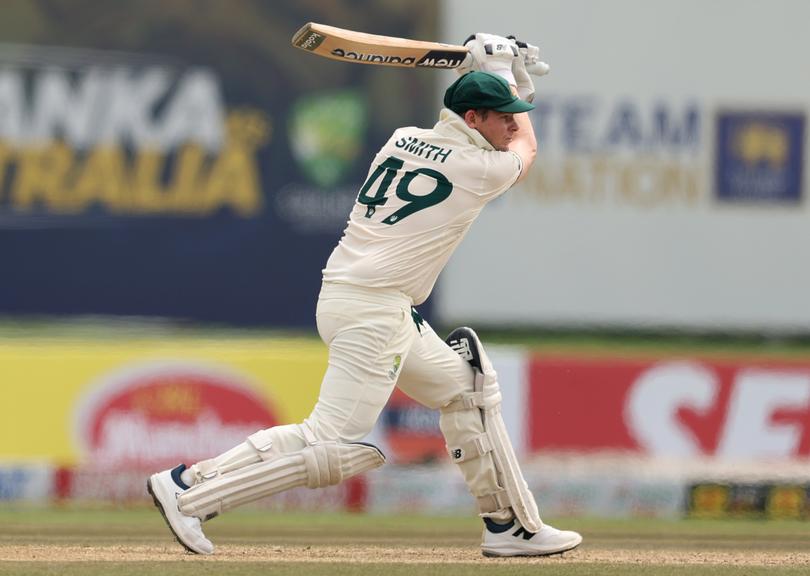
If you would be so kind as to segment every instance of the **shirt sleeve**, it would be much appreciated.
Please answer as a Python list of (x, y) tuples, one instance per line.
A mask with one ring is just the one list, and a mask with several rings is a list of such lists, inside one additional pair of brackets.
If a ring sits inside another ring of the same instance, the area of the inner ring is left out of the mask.
[(521, 159), (517, 153), (510, 151), (503, 152), (499, 151), (482, 151), (481, 164), (482, 173), (478, 190), (479, 195), (489, 200), (498, 196), (510, 188), (520, 176), (523, 167)]

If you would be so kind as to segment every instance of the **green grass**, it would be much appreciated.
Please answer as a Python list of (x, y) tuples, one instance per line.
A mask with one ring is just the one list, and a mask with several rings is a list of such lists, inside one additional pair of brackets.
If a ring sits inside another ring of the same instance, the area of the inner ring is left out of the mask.
[[(42, 553), (33, 547), (57, 550), (72, 546), (89, 552), (134, 547), (155, 551), (155, 560), (115, 560), (97, 561), (79, 558), (25, 558), (20, 561), (0, 561), (0, 575), (45, 574), (124, 576), (158, 574), (162, 576), (267, 574), (360, 575), (383, 574), (387, 576), (433, 574), (445, 576), (466, 575), (553, 574), (557, 576), (612, 575), (765, 575), (785, 576), (809, 573), (807, 545), (810, 540), (810, 523), (793, 521), (713, 520), (668, 521), (648, 519), (613, 520), (580, 518), (551, 521), (581, 531), (587, 540), (579, 553), (544, 559), (483, 559), (478, 554), (480, 524), (477, 518), (397, 516), (282, 514), (254, 510), (229, 513), (205, 525), (207, 534), (224, 552), (225, 558), (186, 555), (171, 539), (159, 516), (149, 508), (119, 509), (38, 509), (5, 507), (0, 510), (0, 559), (9, 547), (32, 547), (31, 557)], [(315, 553), (324, 546), (363, 551), (409, 549), (424, 550), (430, 561), (411, 565), (403, 561), (370, 562), (359, 564), (322, 559), (318, 562), (286, 561), (279, 557), (282, 548), (299, 550), (302, 554)], [(732, 554), (742, 559), (763, 555), (780, 565), (752, 562), (744, 567), (716, 563), (680, 565), (649, 560), (653, 556), (668, 554)], [(469, 561), (441, 563), (441, 550), (456, 549), (466, 552)], [(639, 556), (639, 560), (610, 561), (610, 552), (623, 550)], [(258, 552), (259, 556), (243, 561), (234, 553), (241, 546)], [(607, 559), (585, 561), (593, 552)], [(802, 555), (800, 561), (791, 562), (791, 555)]]
[[(485, 343), (520, 346), (548, 353), (614, 355), (696, 355), (712, 357), (757, 358), (810, 360), (810, 334), (778, 335), (750, 332), (700, 332), (683, 330), (615, 329), (551, 329), (539, 327), (534, 329), (495, 329), (482, 326), (476, 329)], [(50, 317), (28, 317), (20, 319), (0, 316), (0, 340), (72, 339), (102, 340), (130, 338), (149, 339), (226, 339), (230, 341), (259, 338), (291, 340), (320, 341), (314, 329), (284, 330), (256, 327), (244, 328), (176, 322), (168, 319), (135, 317), (87, 316), (62, 318)], [(453, 327), (434, 326), (439, 334), (447, 334)]]

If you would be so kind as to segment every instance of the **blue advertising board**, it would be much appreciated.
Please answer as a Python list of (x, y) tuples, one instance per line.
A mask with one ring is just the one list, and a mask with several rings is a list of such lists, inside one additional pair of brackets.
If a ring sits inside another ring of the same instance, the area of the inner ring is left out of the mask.
[(766, 111), (760, 110), (719, 111), (717, 115), (717, 151), (715, 181), (716, 199), (726, 202), (754, 202), (770, 204), (798, 204), (802, 199), (805, 117), (802, 112)]
[[(377, 32), (408, 37), (435, 26), (436, 8), (432, 2), (402, 2), (399, 11), (365, 2), (360, 14), (346, 12), (344, 21), (334, 21), (328, 6), (303, 10), (294, 4), (247, 1), (222, 12), (223, 3), (200, 4), (198, 13), (167, 16), (161, 3), (139, 3), (126, 35), (100, 26), (88, 33), (81, 12), (40, 11), (43, 33), (26, 37), (26, 27), (0, 47), (0, 315), (116, 315), (162, 317), (208, 323), (286, 327), (312, 327), (322, 267), (341, 233), (373, 154), (398, 125), (432, 124), (439, 106), (434, 97), (436, 73), (401, 71), (393, 75), (382, 67), (333, 62), (293, 48), (289, 38), (308, 19), (353, 28), (373, 25)], [(122, 7), (99, 3), (94, 9), (111, 14)]]

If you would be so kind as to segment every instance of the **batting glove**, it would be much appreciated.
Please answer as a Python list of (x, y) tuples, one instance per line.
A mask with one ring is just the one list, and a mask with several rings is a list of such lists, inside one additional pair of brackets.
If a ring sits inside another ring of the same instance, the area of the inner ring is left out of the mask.
[(517, 47), (526, 69), (529, 74), (536, 76), (542, 76), (546, 74), (550, 71), (550, 66), (546, 63), (540, 60), (539, 51), (539, 47), (518, 40), (512, 35), (507, 38), (512, 41)]
[[(518, 95), (522, 100), (529, 102), (533, 101), (535, 93), (535, 88), (531, 77), (526, 68), (523, 57), (519, 56), (513, 62), (512, 71), (516, 81), (516, 87)], [(508, 37), (519, 51), (519, 44), (512, 36)]]
[(489, 72), (501, 76), (511, 85), (517, 85), (512, 69), (513, 63), (518, 57), (518, 49), (513, 42), (504, 37), (483, 33), (478, 33), (469, 37), (465, 43), (469, 52), (463, 63), (456, 69), (462, 75), (474, 70)]

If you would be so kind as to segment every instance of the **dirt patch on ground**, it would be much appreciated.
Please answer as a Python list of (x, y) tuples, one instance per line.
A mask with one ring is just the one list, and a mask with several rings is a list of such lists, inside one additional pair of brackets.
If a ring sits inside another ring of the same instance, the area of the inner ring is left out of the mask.
[(669, 550), (663, 551), (584, 548), (553, 557), (493, 559), (483, 558), (477, 549), (438, 547), (340, 547), (250, 546), (224, 545), (219, 547), (215, 555), (202, 557), (186, 553), (178, 546), (150, 546), (146, 545), (124, 546), (61, 546), (9, 545), (0, 547), (0, 561), (33, 562), (85, 562), (89, 561), (126, 562), (204, 561), (209, 562), (320, 562), (432, 564), (451, 563), (569, 563), (656, 565), (725, 565), (748, 566), (787, 566), (810, 565), (810, 552), (791, 553), (746, 551), (709, 551)]

